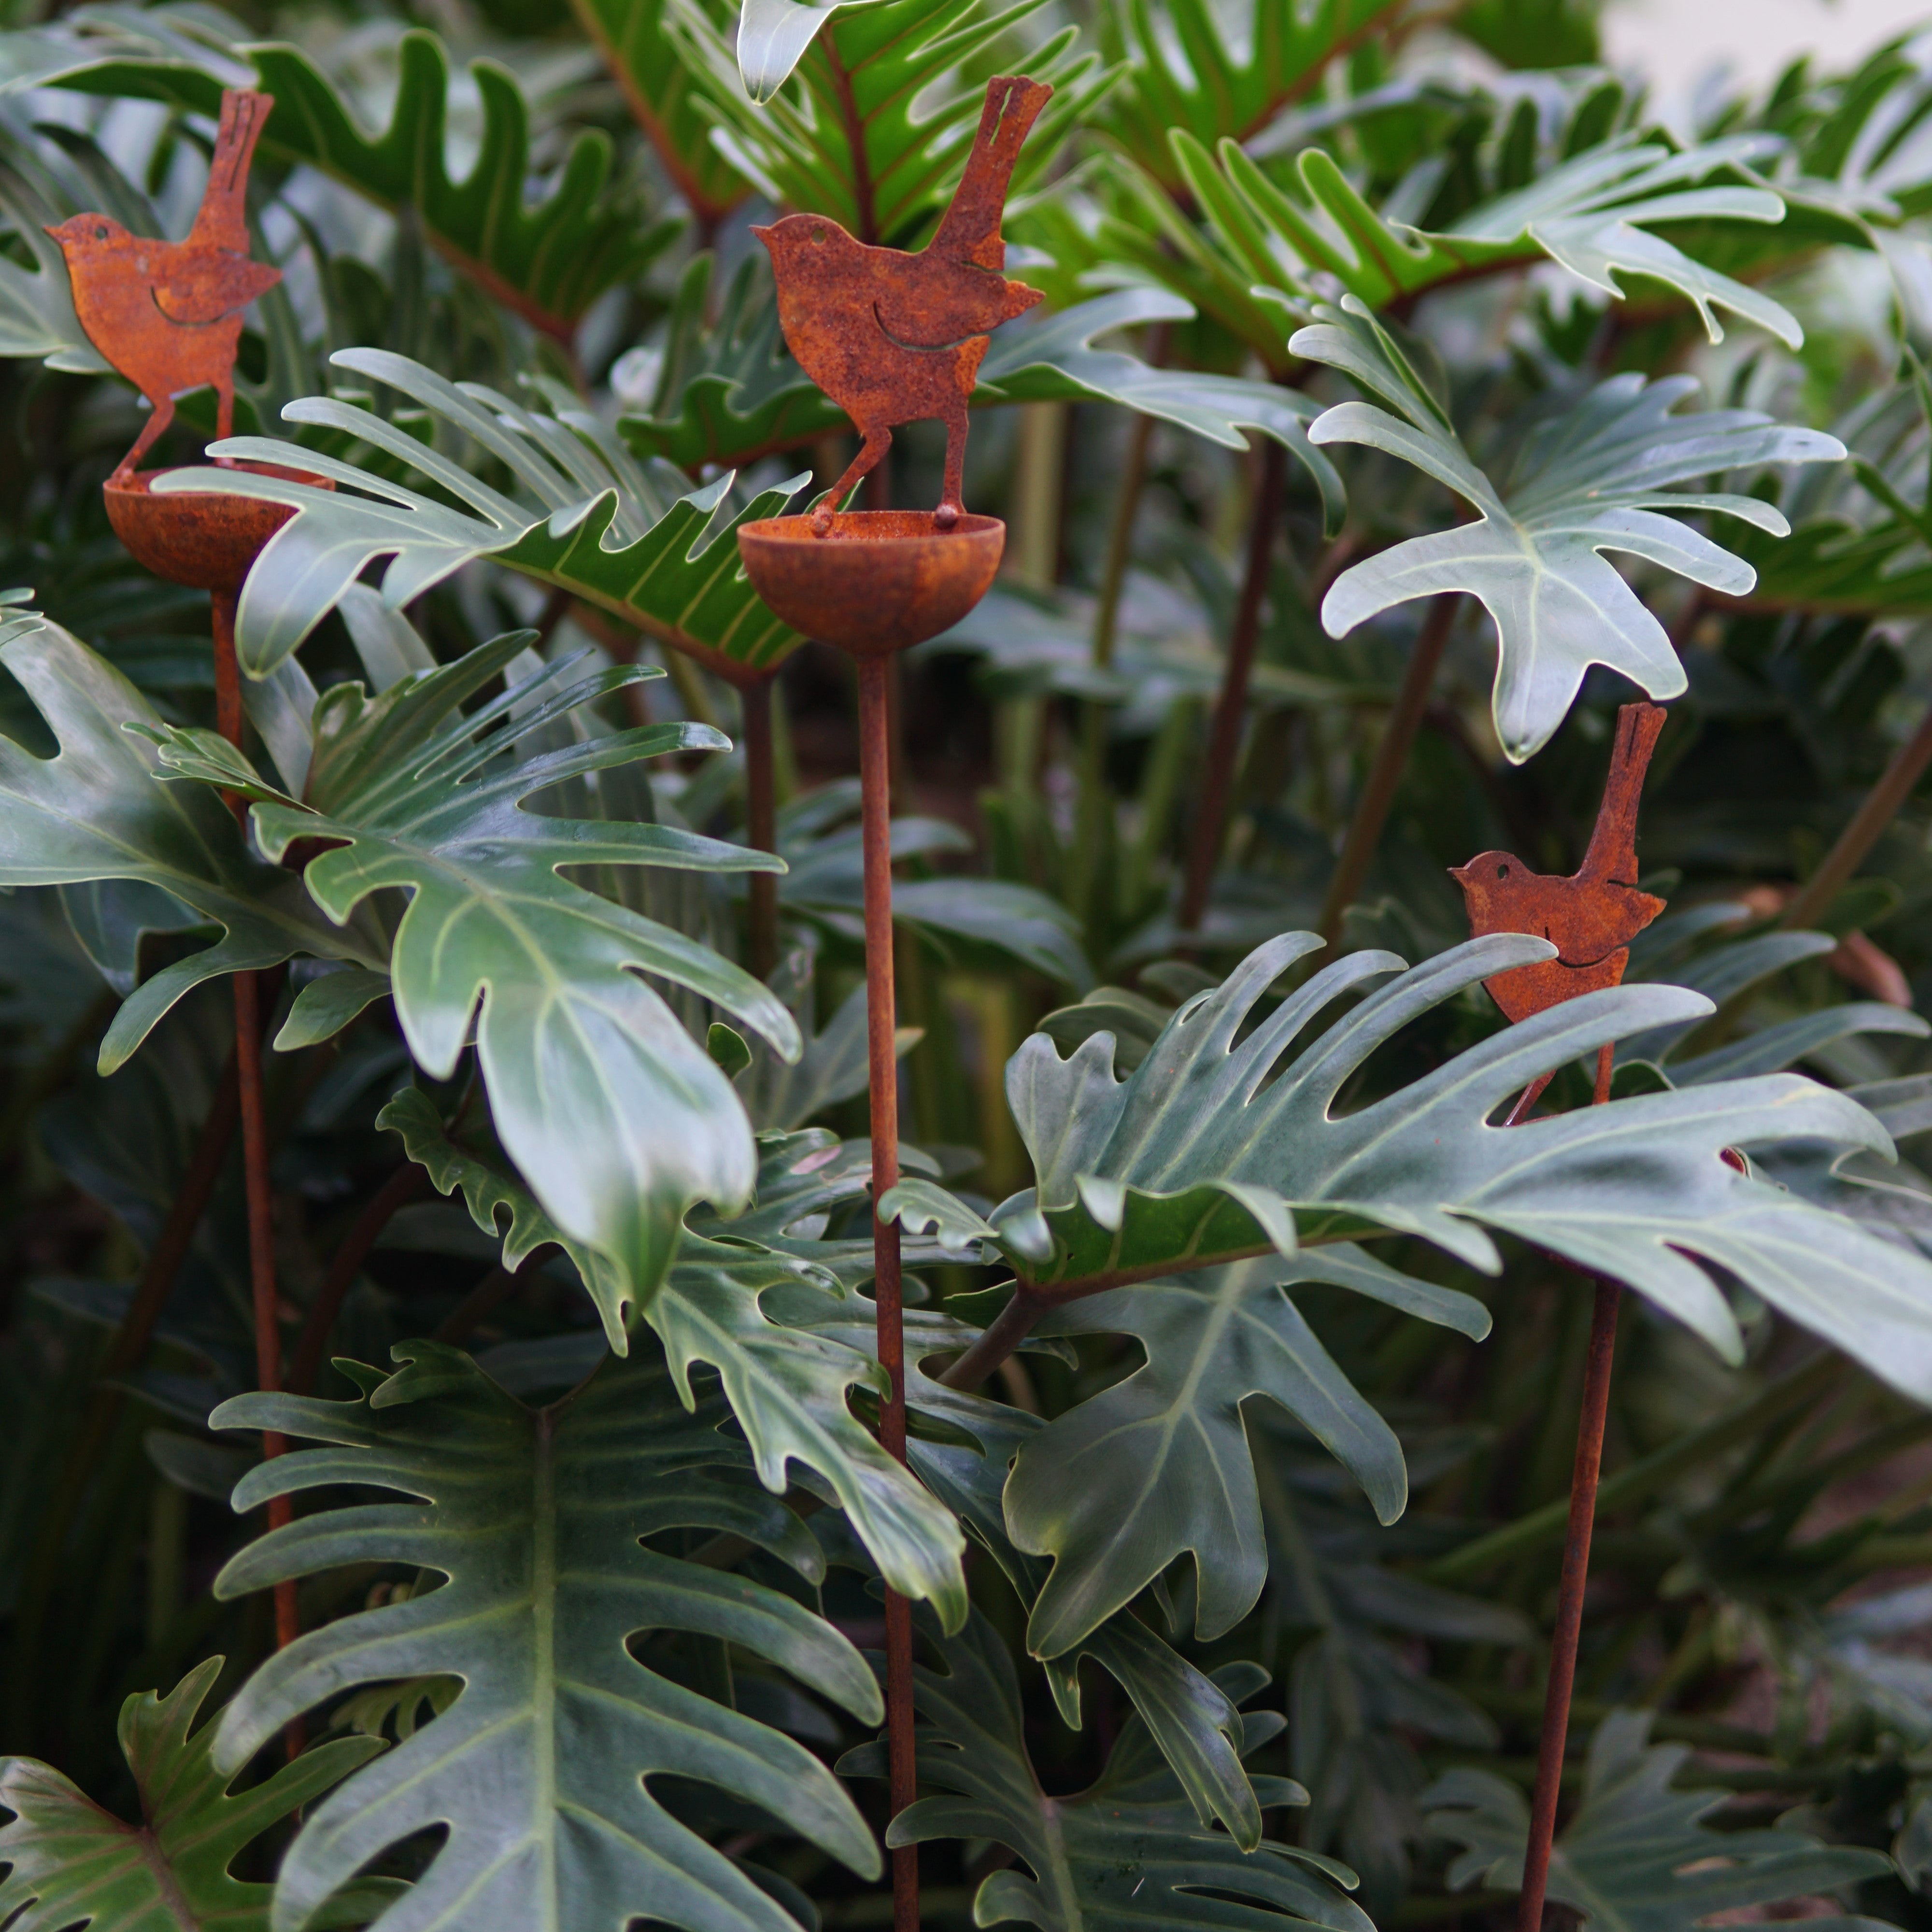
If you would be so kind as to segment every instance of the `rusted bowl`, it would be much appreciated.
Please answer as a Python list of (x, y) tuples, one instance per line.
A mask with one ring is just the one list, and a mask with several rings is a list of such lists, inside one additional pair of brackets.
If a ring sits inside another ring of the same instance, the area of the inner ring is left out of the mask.
[(937, 530), (929, 512), (888, 511), (839, 513), (825, 535), (816, 534), (810, 516), (794, 516), (747, 523), (737, 532), (741, 556), (753, 586), (776, 615), (808, 637), (861, 656), (889, 654), (939, 634), (973, 610), (990, 588), (1003, 554), (1005, 526), (998, 518), (962, 515), (950, 530)]
[[(150, 487), (157, 476), (185, 473), (178, 470), (142, 472), (109, 479), (103, 490), (110, 524), (124, 547), (145, 568), (166, 580), (214, 592), (238, 592), (251, 566), (272, 536), (295, 513), (289, 506), (254, 497), (198, 490), (154, 495)], [(327, 489), (334, 488), (330, 480), (277, 464), (242, 464), (232, 466)]]

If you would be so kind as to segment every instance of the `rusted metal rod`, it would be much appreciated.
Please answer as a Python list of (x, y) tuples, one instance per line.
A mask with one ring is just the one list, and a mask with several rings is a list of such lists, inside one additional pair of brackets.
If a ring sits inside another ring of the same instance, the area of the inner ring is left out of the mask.
[[(236, 1051), (258, 1385), (263, 1391), (277, 1392), (282, 1386), (269, 1152), (262, 1071), (262, 974), (245, 970), (232, 976), (236, 1029)], [(242, 706), (234, 628), (238, 596), (230, 590), (217, 590), (212, 594), (212, 624), (216, 684), (218, 730), (229, 742), (239, 748), (242, 734)], [(274, 1586), (276, 1647), (286, 1648), (300, 1633), (297, 1584), (290, 1578)], [(272, 1530), (292, 1521), (292, 1504), (286, 1496), (271, 1499), (266, 1513)], [(272, 1459), (286, 1452), (286, 1440), (278, 1430), (262, 1432), (263, 1456)], [(229, 794), (229, 802), (245, 830), (248, 804), (238, 794)], [(300, 1750), (302, 1734), (292, 1725), (286, 1739), (291, 1759)]]
[(1198, 930), (1204, 913), (1219, 857), (1259, 632), (1261, 613), (1286, 486), (1286, 451), (1271, 438), (1264, 440), (1261, 478), (1250, 530), (1246, 567), (1210, 734), (1179, 916), (1182, 929)]
[[(887, 676), (890, 659), (879, 656), (858, 659), (868, 1035), (878, 1358), (890, 1378), (890, 1393), (881, 1404), (879, 1432), (883, 1447), (902, 1464), (907, 1458), (900, 1226), (879, 1220), (875, 1204), (898, 1180), (898, 1097), (890, 844), (890, 783)], [(890, 1588), (885, 1594), (890, 1809), (895, 1817), (914, 1802), (916, 1790), (910, 1604)], [(892, 1851), (894, 1932), (916, 1932), (920, 1921), (916, 1847), (904, 1846)]]
[(1567, 1738), (1613, 1363), (1621, 1290), (1616, 1282), (1600, 1280), (1596, 1285), (1565, 1543), (1518, 1919), (1518, 1932), (1540, 1932)]
[[(744, 683), (740, 692), (746, 782), (748, 843), (757, 850), (776, 853), (776, 804), (771, 679), (763, 677)], [(768, 980), (778, 962), (778, 879), (770, 872), (749, 874), (746, 960), (748, 970), (758, 980)]]

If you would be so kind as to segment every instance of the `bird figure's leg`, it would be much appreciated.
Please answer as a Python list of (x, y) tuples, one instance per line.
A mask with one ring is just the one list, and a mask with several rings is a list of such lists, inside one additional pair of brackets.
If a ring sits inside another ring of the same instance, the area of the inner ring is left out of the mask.
[(893, 441), (890, 428), (860, 424), (862, 444), (850, 465), (812, 515), (814, 533), (822, 537), (830, 532), (834, 514), (842, 507), (854, 489), (883, 460)]
[(172, 396), (164, 396), (158, 399), (150, 398), (152, 406), (149, 418), (134, 444), (113, 473), (117, 479), (134, 474), (140, 458), (171, 424), (176, 411)]
[(945, 418), (947, 439), (942, 498), (934, 514), (934, 526), (943, 532), (953, 528), (963, 513), (963, 462), (968, 428), (966, 400), (962, 394), (954, 400)]

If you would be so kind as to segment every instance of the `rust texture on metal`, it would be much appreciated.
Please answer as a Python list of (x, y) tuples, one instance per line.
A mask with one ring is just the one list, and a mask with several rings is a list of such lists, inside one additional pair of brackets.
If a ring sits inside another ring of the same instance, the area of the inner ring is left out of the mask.
[[(898, 1180), (898, 1072), (891, 880), (888, 659), (874, 655), (858, 661), (872, 1196), (875, 1204)], [(879, 1432), (881, 1445), (902, 1464), (906, 1460), (906, 1420), (900, 1228), (877, 1217), (873, 1220), (877, 1350), (890, 1382), (880, 1410)], [(895, 1816), (916, 1796), (910, 1605), (898, 1592), (885, 1594), (890, 1807)], [(917, 1852), (907, 1846), (891, 1854), (896, 1932), (915, 1932), (919, 1922)]]
[(245, 307), (281, 280), (278, 268), (251, 260), (245, 209), (248, 176), (256, 143), (274, 106), (272, 96), (252, 91), (224, 90), (206, 189), (188, 238), (178, 244), (133, 234), (107, 214), (80, 214), (46, 230), (61, 247), (68, 268), (76, 315), (90, 340), (113, 368), (137, 386), (152, 406), (150, 418), (115, 474), (124, 478), (172, 421), (177, 397), (206, 386), (217, 391), (218, 435), (232, 434), (235, 364)]
[(832, 518), (828, 534), (818, 537), (808, 517), (761, 520), (740, 526), (738, 543), (747, 573), (761, 598), (777, 615), (805, 634), (859, 658), (886, 656), (942, 632), (974, 609), (990, 587), (1004, 552), (1005, 525), (996, 518), (965, 514), (945, 533), (935, 532), (928, 513), (904, 511), (843, 512)]
[(850, 417), (862, 439), (861, 448), (815, 517), (820, 534), (830, 534), (832, 514), (890, 448), (893, 428), (913, 421), (941, 420), (948, 430), (943, 497), (929, 526), (949, 530), (963, 517), (962, 490), (969, 399), (993, 328), (1041, 301), (1041, 292), (1006, 278), (1000, 226), (1005, 200), (1021, 146), (1053, 90), (1022, 76), (989, 81), (981, 120), (960, 185), (930, 243), (916, 253), (868, 245), (822, 214), (796, 214), (754, 232), (772, 259), (781, 327), (791, 352), (806, 374)]
[(1488, 851), (1451, 872), (1464, 892), (1473, 936), (1501, 932), (1531, 932), (1550, 940), (1558, 949), (1556, 958), (1499, 974), (1484, 983), (1498, 1006), (1515, 1022), (1582, 993), (1619, 983), (1628, 962), (1629, 942), (1664, 910), (1664, 902), (1638, 890), (1635, 839), (1637, 810), (1648, 762), (1666, 715), (1662, 706), (1640, 703), (1621, 708), (1606, 789), (1588, 846), (1578, 871), (1566, 878), (1537, 874), (1510, 852)]
[(1518, 1932), (1540, 1932), (1580, 1640), (1621, 1295), (1617, 1282), (1600, 1280), (1596, 1284), (1550, 1670), (1518, 1918)]
[[(238, 594), (250, 567), (267, 542), (295, 512), (291, 506), (256, 498), (198, 490), (154, 494), (150, 486), (157, 477), (194, 473), (192, 469), (113, 474), (103, 488), (110, 522), (121, 542), (142, 566), (164, 580), (218, 593)], [(333, 481), (286, 466), (250, 463), (223, 465), (332, 490)]]
[[(1664, 910), (1664, 902), (1637, 890), (1636, 839), (1638, 810), (1648, 766), (1667, 714), (1662, 706), (1640, 703), (1621, 707), (1604, 792), (1588, 846), (1576, 873), (1563, 878), (1534, 874), (1512, 854), (1488, 851), (1452, 872), (1464, 890), (1473, 935), (1522, 931), (1543, 935), (1558, 947), (1557, 958), (1498, 975), (1484, 984), (1512, 1024), (1586, 992), (1621, 982), (1631, 940)], [(1617, 1282), (1596, 1281), (1556, 1619), (1518, 1915), (1518, 1932), (1540, 1932), (1581, 1631), (1621, 1297)], [(1609, 1102), (1614, 1048), (1607, 1043), (1598, 1050), (1592, 1105)], [(1521, 1124), (1552, 1076), (1545, 1072), (1524, 1091), (1506, 1124)]]

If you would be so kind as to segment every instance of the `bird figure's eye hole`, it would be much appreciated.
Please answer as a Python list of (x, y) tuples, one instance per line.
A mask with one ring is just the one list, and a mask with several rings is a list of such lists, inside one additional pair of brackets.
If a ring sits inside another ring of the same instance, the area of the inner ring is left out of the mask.
[(826, 230), (821, 226), (814, 226), (811, 232), (811, 239), (814, 244), (823, 244), (826, 239)]
[(94, 239), (104, 242), (109, 238), (109, 230), (105, 225), (97, 226), (94, 230)]
[(1496, 868), (1497, 878), (1505, 878), (1509, 876), (1509, 868), (1507, 864), (1499, 864)]

